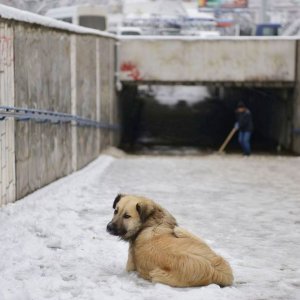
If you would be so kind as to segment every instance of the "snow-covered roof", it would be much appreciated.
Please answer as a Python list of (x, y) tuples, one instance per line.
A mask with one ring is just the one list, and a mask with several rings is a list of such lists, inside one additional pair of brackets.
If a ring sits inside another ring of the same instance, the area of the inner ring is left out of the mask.
[(215, 18), (213, 14), (214, 13), (200, 12), (199, 12), (193, 9), (187, 9), (187, 16), (190, 18), (205, 20), (215, 20)]
[(43, 26), (76, 33), (83, 34), (89, 34), (107, 37), (116, 38), (115, 34), (112, 34), (94, 29), (92, 29), (72, 24), (65, 22), (59, 21), (52, 18), (39, 15), (29, 12), (17, 9), (7, 6), (0, 4), (0, 18), (14, 20), (33, 24), (37, 24)]
[(106, 15), (107, 13), (107, 8), (106, 10), (103, 6), (97, 5), (88, 5), (84, 4), (86, 5), (68, 6), (50, 9), (47, 11), (46, 16), (56, 18), (60, 18), (69, 17), (75, 15), (75, 14), (80, 15)]
[(172, 15), (176, 16), (181, 15), (186, 15), (186, 12), (180, 0), (159, 0), (155, 1), (139, 0), (129, 0), (131, 1), (125, 0), (123, 5), (124, 13), (124, 14), (129, 15), (129, 14), (138, 15), (150, 14), (151, 15)]
[(74, 14), (76, 12), (77, 8), (76, 6), (72, 6), (66, 7), (65, 6), (63, 7), (56, 8), (50, 9), (48, 10), (45, 15), (48, 16), (52, 16), (54, 14), (61, 14), (63, 16), (71, 14)]

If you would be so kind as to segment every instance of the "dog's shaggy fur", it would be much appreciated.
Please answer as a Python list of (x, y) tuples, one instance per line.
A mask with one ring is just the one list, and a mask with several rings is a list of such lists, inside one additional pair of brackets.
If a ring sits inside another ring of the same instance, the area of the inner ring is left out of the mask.
[(128, 260), (126, 268), (127, 271), (137, 271), (140, 276), (153, 282), (158, 282), (176, 287), (203, 286), (213, 283), (223, 286), (230, 286), (233, 282), (233, 275), (230, 265), (220, 256), (215, 253), (204, 241), (178, 226), (174, 217), (167, 211), (153, 201), (143, 197), (127, 195), (118, 195), (113, 203), (114, 213), (113, 219), (107, 226), (107, 230), (110, 234), (118, 236), (124, 240), (129, 242), (129, 249)]

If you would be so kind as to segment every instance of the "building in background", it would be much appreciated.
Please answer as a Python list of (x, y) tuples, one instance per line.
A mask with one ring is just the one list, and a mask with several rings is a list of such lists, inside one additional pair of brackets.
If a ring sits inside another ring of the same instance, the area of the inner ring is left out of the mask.
[(198, 4), (199, 8), (235, 8), (233, 9), (240, 8), (244, 8), (248, 7), (248, 0), (198, 0)]
[(213, 12), (198, 12), (197, 1), (165, 0), (155, 0), (151, 1), (147, 0), (134, 0), (136, 1), (125, 0), (123, 3), (123, 11), (122, 26), (139, 27), (144, 35), (187, 35), (210, 36), (218, 36), (220, 34), (216, 27), (215, 17)]
[(45, 14), (50, 9), (68, 6), (99, 5), (106, 8), (107, 18), (107, 26), (110, 30), (115, 31), (117, 27), (139, 27), (143, 34), (193, 34), (198, 35), (206, 31), (217, 31), (222, 35), (254, 35), (257, 30), (257, 25), (268, 24), (274, 24), (269, 28), (265, 27), (264, 32), (271, 34), (276, 25), (280, 25), (281, 32), (288, 35), (295, 34), (300, 34), (300, 25), (298, 25), (300, 17), (300, 0), (282, 0), (278, 1), (274, 0), (1, 0), (1, 4), (8, 5), (41, 14)]
[(230, 35), (234, 34), (245, 35), (277, 35), (300, 18), (300, 0), (284, 0), (280, 1), (266, 0), (198, 0), (198, 7), (199, 11), (213, 11), (217, 19), (220, 29), (224, 35)]

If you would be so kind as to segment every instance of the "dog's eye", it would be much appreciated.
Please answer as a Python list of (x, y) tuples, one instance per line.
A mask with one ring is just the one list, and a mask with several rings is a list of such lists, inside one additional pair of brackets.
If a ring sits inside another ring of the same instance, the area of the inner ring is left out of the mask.
[(117, 214), (118, 212), (118, 210), (116, 210), (115, 209), (114, 214)]
[(126, 213), (123, 217), (126, 219), (129, 219), (131, 216), (127, 214)]

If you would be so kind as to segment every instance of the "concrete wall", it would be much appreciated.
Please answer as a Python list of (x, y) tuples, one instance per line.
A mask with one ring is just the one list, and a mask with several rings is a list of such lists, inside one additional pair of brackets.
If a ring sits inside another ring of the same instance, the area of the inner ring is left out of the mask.
[[(40, 27), (25, 26), (17, 23), (14, 27), (15, 53), (15, 106), (19, 107), (40, 109), (67, 113), (71, 113), (70, 57), (70, 35)], [(17, 121), (16, 126), (16, 166), (17, 198), (20, 198), (48, 183), (71, 172), (71, 124), (56, 125), (48, 123), (38, 123), (34, 121), (24, 122)]]
[[(97, 120), (97, 103), (96, 99), (97, 93), (96, 87), (97, 73), (96, 48), (97, 38), (86, 36), (84, 37), (76, 37), (76, 64), (77, 68), (76, 75), (77, 73), (76, 83), (77, 89), (76, 114), (92, 120)], [(85, 127), (77, 128), (77, 167), (81, 167), (85, 165), (99, 154), (99, 138), (97, 138), (97, 134), (98, 130)]]
[(296, 40), (256, 39), (246, 39), (242, 38), (238, 39), (199, 39), (167, 38), (163, 39), (159, 38), (148, 39), (140, 38), (125, 38), (121, 40), (120, 49), (120, 57), (119, 61), (120, 79), (122, 81), (174, 83), (178, 82), (191, 83), (231, 83), (236, 85), (243, 84), (268, 85), (279, 83), (293, 83), (295, 79), (295, 58)]
[[(0, 105), (8, 105), (18, 107), (54, 111), (76, 115), (95, 121), (102, 121), (108, 124), (117, 124), (117, 120), (111, 117), (116, 109), (114, 75), (115, 57), (111, 54), (116, 40), (110, 37), (90, 34), (82, 34), (29, 23), (0, 19)], [(98, 129), (94, 127), (77, 126), (73, 123), (63, 123), (55, 124), (48, 122), (44, 123), (33, 121), (16, 121), (12, 119), (0, 121), (1, 144), (0, 181), (1, 200), (0, 205), (8, 202), (12, 202), (57, 179), (81, 168), (99, 155), (101, 149), (114, 144), (118, 141), (118, 132), (106, 129)]]
[[(101, 85), (103, 88), (101, 91), (101, 99), (110, 99), (110, 101), (100, 101), (100, 120), (103, 122), (116, 122), (116, 115), (117, 107), (116, 105), (112, 105), (117, 99), (114, 88), (112, 88), (115, 84), (115, 74), (114, 72), (115, 64), (114, 47), (116, 46), (107, 40), (107, 41), (99, 45), (101, 57), (100, 58), (100, 68), (104, 71), (100, 74)], [(106, 143), (116, 142), (110, 131), (101, 131), (101, 142), (103, 142), (100, 146), (102, 150)], [(106, 74), (103, 77), (101, 74)]]

